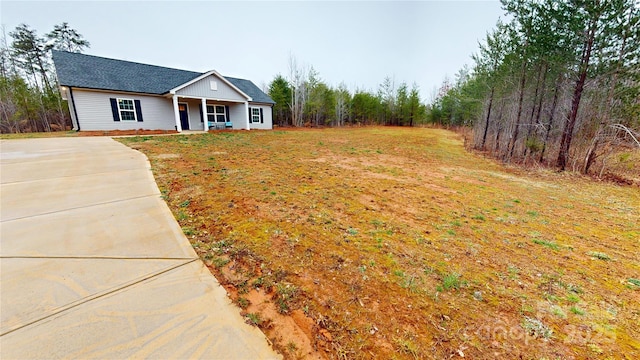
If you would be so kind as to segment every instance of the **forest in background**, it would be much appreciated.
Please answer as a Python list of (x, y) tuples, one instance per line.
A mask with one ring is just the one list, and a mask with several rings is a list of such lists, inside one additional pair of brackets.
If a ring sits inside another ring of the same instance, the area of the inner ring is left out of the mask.
[(588, 173), (599, 158), (603, 169), (608, 155), (621, 149), (640, 147), (640, 4), (634, 0), (581, 1), (577, 0), (501, 0), (508, 21), (499, 21), (494, 30), (487, 34), (478, 53), (473, 56), (474, 65), (459, 72), (454, 82), (445, 81), (431, 109), (430, 117), (432, 121), (445, 125), (457, 125), (473, 127), (474, 147), (506, 162), (541, 164)]
[[(598, 160), (603, 170), (609, 155), (626, 148), (640, 147), (640, 4), (634, 0), (590, 1), (576, 0), (501, 0), (505, 15), (481, 42), (479, 52), (472, 56), (473, 65), (460, 70), (453, 81), (446, 79), (430, 104), (425, 104), (415, 83), (411, 86), (387, 76), (375, 91), (359, 89), (351, 92), (343, 82), (336, 87), (323, 81), (312, 66), (300, 65), (294, 56), (290, 57), (286, 76), (278, 74), (264, 90), (274, 99), (274, 126), (308, 126), (383, 125), (404, 126), (434, 124), (445, 127), (458, 126), (473, 128), (472, 147), (502, 161), (533, 165), (538, 164), (588, 173)], [(90, 43), (66, 23), (62, 23), (42, 37), (27, 25), (22, 24), (6, 35), (4, 29), (0, 49), (0, 133), (53, 131), (71, 129), (67, 103), (61, 99), (50, 55), (51, 48), (82, 53)]]
[[(53, 30), (43, 36), (39, 36), (36, 31), (25, 24), (21, 24), (7, 35), (3, 29), (0, 45), (0, 133), (43, 132), (69, 130), (71, 125), (67, 102), (60, 97), (54, 66), (51, 59), (51, 49), (80, 52), (88, 48), (91, 44), (66, 22), (55, 26)], [(418, 87), (414, 84), (410, 89), (404, 81), (397, 86), (393, 78), (386, 77), (376, 93), (359, 89), (351, 93), (343, 83), (335, 88), (323, 82), (314, 68), (300, 65), (292, 55), (288, 66), (290, 71), (288, 78), (277, 75), (266, 90), (276, 103), (274, 107), (274, 126), (343, 126), (348, 124), (413, 126), (427, 121), (428, 109), (421, 99)]]
[(67, 103), (61, 98), (54, 69), (51, 58), (51, 49), (80, 52), (89, 47), (90, 43), (86, 40), (74, 29), (65, 22), (54, 26), (52, 31), (40, 37), (36, 31), (25, 24), (21, 24), (8, 34), (12, 41), (8, 42), (7, 35), (3, 27), (2, 32), (2, 38), (0, 44), (0, 133), (41, 132), (67, 130), (71, 129), (71, 122)]
[(279, 126), (325, 126), (370, 125), (412, 126), (425, 123), (428, 119), (428, 107), (422, 102), (418, 86), (414, 83), (410, 89), (404, 81), (397, 86), (393, 77), (386, 76), (377, 91), (361, 90), (349, 91), (344, 83), (336, 87), (332, 87), (321, 80), (317, 71), (313, 67), (301, 66), (293, 55), (289, 60), (289, 70), (288, 79), (278, 73), (269, 85), (266, 92), (276, 103), (274, 107), (274, 123)]

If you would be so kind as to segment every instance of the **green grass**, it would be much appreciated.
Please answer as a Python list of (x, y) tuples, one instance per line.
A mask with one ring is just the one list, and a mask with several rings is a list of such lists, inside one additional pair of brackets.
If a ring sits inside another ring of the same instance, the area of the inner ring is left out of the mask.
[(194, 228), (190, 227), (182, 227), (182, 229), (183, 233), (187, 236), (191, 236), (196, 234), (196, 230)]
[(243, 297), (238, 297), (236, 301), (236, 302), (240, 308), (245, 309), (250, 305), (250, 301), (247, 299)]
[(291, 306), (296, 297), (299, 293), (299, 289), (295, 286), (291, 284), (279, 283), (276, 286), (276, 304), (278, 307), (278, 311), (282, 314), (289, 314)]
[(19, 139), (40, 138), (66, 137), (74, 137), (79, 136), (79, 132), (72, 130), (70, 131), (44, 132), (27, 133), (11, 134), (0, 134), (0, 139), (7, 140)]
[(556, 251), (560, 249), (560, 247), (556, 243), (544, 240), (538, 239), (533, 239), (532, 241), (536, 244), (541, 245)]
[(570, 310), (573, 314), (580, 315), (584, 315), (585, 313), (585, 311), (575, 306), (572, 306), (570, 309)]
[(222, 257), (213, 257), (212, 262), (215, 267), (219, 269), (227, 265), (230, 261), (229, 259)]
[(452, 289), (459, 290), (463, 283), (460, 279), (461, 275), (456, 273), (450, 273), (445, 276), (442, 280), (442, 288), (445, 290), (450, 290)]
[(486, 220), (485, 216), (481, 214), (476, 214), (478, 215), (475, 215), (471, 218), (477, 220), (484, 221)]
[(258, 326), (262, 323), (262, 320), (259, 314), (257, 313), (249, 313), (245, 315), (245, 316), (249, 323), (253, 325)]
[(576, 303), (580, 302), (580, 298), (577, 295), (573, 294), (568, 294), (566, 298), (568, 302), (572, 303)]

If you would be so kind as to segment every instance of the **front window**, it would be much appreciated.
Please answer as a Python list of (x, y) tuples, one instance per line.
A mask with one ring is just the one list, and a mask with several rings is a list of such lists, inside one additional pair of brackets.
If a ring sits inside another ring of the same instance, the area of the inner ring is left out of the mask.
[(117, 99), (119, 113), (121, 121), (137, 121), (136, 116), (134, 105), (134, 101), (131, 99)]
[(253, 123), (259, 123), (260, 121), (260, 108), (251, 108), (251, 119)]
[(208, 105), (206, 106), (207, 110), (207, 118), (209, 122), (217, 122), (222, 123), (226, 122), (227, 116), (225, 108), (225, 106), (219, 105)]

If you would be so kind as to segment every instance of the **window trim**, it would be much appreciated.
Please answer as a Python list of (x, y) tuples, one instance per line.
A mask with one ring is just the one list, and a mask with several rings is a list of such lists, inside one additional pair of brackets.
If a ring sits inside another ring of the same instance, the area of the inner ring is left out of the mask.
[[(138, 121), (137, 117), (137, 113), (135, 105), (135, 101), (134, 99), (126, 98), (116, 98), (116, 101), (118, 109), (118, 115), (120, 119), (120, 121), (132, 122), (136, 122)], [(130, 101), (133, 108), (134, 109), (123, 109), (119, 106), (121, 101)], [(124, 119), (122, 115), (123, 112), (132, 112), (133, 114), (133, 120), (129, 119)]]
[[(206, 104), (206, 109), (205, 109), (207, 120), (208, 122), (217, 123), (226, 123), (228, 118), (228, 116), (225, 105), (217, 104)], [(224, 121), (218, 121), (218, 115), (223, 115), (224, 117)], [(223, 112), (217, 112), (217, 108), (218, 106), (222, 108)], [(209, 115), (211, 115), (214, 117), (214, 121), (210, 121), (209, 119)], [(213, 112), (209, 112), (209, 107), (213, 107)]]
[[(260, 113), (260, 108), (258, 107), (251, 107), (251, 123), (260, 123), (261, 118)], [(254, 114), (254, 110), (258, 111), (257, 112), (257, 114)], [(257, 120), (255, 120), (256, 118), (257, 115)]]

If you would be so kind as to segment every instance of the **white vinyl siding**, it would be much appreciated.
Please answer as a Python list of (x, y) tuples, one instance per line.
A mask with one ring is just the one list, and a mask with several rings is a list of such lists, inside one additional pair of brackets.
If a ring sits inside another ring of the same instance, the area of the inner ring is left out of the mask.
[[(231, 87), (225, 82), (214, 75), (210, 75), (175, 92), (179, 96), (183, 96), (204, 97), (209, 99), (222, 101), (226, 100), (235, 101), (247, 101), (246, 97), (241, 94)], [(212, 90), (212, 81), (216, 83), (217, 90)]]
[(229, 118), (233, 124), (233, 129), (246, 129), (246, 120), (247, 112), (246, 108), (244, 104), (238, 104), (236, 105), (230, 105), (229, 110)]
[[(250, 129), (273, 129), (272, 110), (271, 106), (267, 105), (250, 104), (250, 109), (255, 109), (262, 109), (262, 123), (260, 123), (259, 118), (257, 123), (250, 120)], [(252, 110), (252, 115), (254, 111)], [(246, 110), (245, 113), (246, 115)]]
[(203, 130), (203, 124), (201, 120), (200, 110), (201, 102), (200, 100), (191, 99), (187, 99), (183, 102), (188, 103), (190, 130)]
[[(73, 88), (73, 94), (81, 131), (104, 130), (133, 130), (138, 129), (161, 130), (175, 130), (175, 119), (171, 100), (160, 96), (132, 94), (127, 94), (112, 92), (93, 91)], [(114, 121), (110, 100), (111, 98), (140, 100), (143, 121)]]

